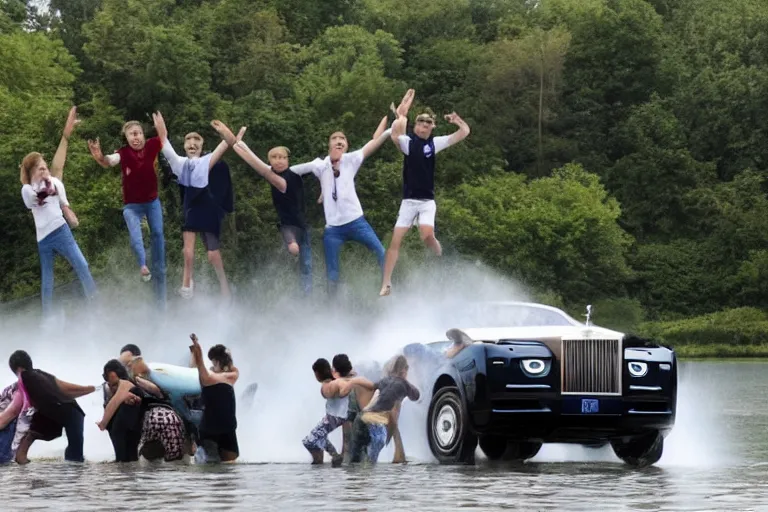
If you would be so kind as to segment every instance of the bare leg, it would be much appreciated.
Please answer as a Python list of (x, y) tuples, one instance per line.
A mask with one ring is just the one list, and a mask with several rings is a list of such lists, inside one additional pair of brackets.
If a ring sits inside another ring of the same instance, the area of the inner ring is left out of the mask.
[(15, 456), (15, 461), (19, 464), (23, 465), (29, 463), (29, 460), (27, 456), (29, 449), (36, 438), (33, 434), (29, 433), (25, 435), (20, 443)]
[(406, 461), (403, 443), (401, 438), (398, 424), (401, 405), (399, 402), (390, 413), (390, 419), (388, 427), (389, 433), (388, 431), (389, 437), (394, 438), (395, 446), (395, 451), (392, 463), (405, 463)]
[(381, 292), (380, 290), (380, 296), (388, 296), (391, 292), (391, 278), (399, 256), (399, 251), (403, 238), (410, 228), (411, 227), (395, 227), (393, 231), (392, 239), (386, 253)]
[(223, 261), (219, 249), (214, 251), (208, 251), (208, 259), (211, 265), (213, 266), (220, 284), (221, 295), (225, 298), (230, 298), (231, 294), (225, 272), (224, 273)]
[(194, 264), (194, 253), (196, 237), (196, 233), (185, 231), (183, 234), (183, 251), (184, 265), (183, 272), (182, 287), (189, 288), (191, 284)]
[(442, 250), (441, 245), (434, 235), (434, 227), (427, 225), (419, 225), (420, 238), (424, 241), (425, 245), (431, 249), (436, 256), (442, 256)]
[(312, 460), (313, 458), (312, 464), (322, 464), (323, 462), (324, 453), (322, 450), (312, 449), (314, 450), (310, 450), (311, 456), (312, 454)]

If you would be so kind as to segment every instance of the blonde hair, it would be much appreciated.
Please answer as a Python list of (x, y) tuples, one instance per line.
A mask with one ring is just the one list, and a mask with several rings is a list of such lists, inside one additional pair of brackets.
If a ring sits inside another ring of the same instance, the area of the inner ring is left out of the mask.
[(283, 146), (277, 146), (269, 150), (268, 155), (268, 159), (272, 158), (275, 155), (279, 153), (283, 153), (287, 157), (286, 158), (290, 157), (290, 151), (287, 147)]
[(387, 362), (383, 368), (385, 375), (390, 376), (398, 376), (404, 371), (408, 369), (408, 363), (406, 357), (403, 355), (397, 355), (392, 358)]
[(138, 126), (142, 131), (143, 133), (143, 128), (140, 122), (133, 120), (126, 122), (123, 126), (121, 131), (122, 131), (123, 136), (127, 136), (126, 135), (127, 130), (133, 126)]
[(38, 152), (31, 152), (24, 157), (20, 166), (20, 180), (23, 185), (28, 185), (31, 181), (31, 173), (43, 158), (42, 154)]

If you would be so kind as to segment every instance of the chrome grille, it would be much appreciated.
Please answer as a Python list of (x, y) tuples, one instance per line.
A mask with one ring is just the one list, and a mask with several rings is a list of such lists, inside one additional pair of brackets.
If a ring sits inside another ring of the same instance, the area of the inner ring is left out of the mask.
[(562, 394), (588, 394), (621, 395), (621, 339), (562, 339), (561, 366)]

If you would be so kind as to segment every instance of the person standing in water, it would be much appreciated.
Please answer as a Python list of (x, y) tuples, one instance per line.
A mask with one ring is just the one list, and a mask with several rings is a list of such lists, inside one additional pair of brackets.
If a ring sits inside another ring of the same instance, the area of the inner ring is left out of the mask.
[(239, 447), (237, 437), (236, 401), (233, 387), (239, 377), (239, 370), (234, 366), (230, 352), (222, 345), (214, 345), (207, 354), (213, 365), (210, 371), (206, 368), (197, 336), (193, 333), (189, 336), (193, 343), (190, 347), (199, 375), (204, 409), (199, 431), (200, 445), (196, 454), (196, 461), (215, 462), (234, 462), (239, 456)]
[(19, 389), (18, 382), (15, 382), (5, 388), (0, 393), (0, 463), (7, 463), (13, 461), (16, 451), (21, 440), (29, 428), (30, 419), (28, 415), (23, 412), (24, 402), (23, 392)]
[(143, 419), (143, 401), (148, 395), (130, 379), (127, 371), (120, 361), (113, 359), (106, 363), (103, 370), (103, 377), (111, 396), (105, 405), (103, 417), (97, 424), (101, 431), (107, 430), (114, 449), (116, 462), (129, 462), (138, 460), (138, 449)]
[(425, 112), (418, 115), (412, 133), (406, 134), (408, 115), (415, 93), (413, 89), (409, 89), (397, 109), (397, 120), (392, 124), (391, 138), (400, 151), (404, 154), (403, 167), (403, 197), (390, 244), (387, 250), (380, 296), (388, 296), (391, 292), (391, 278), (399, 255), (399, 251), (403, 238), (414, 224), (418, 224), (420, 235), (425, 244), (438, 256), (442, 256), (442, 248), (434, 233), (436, 208), (434, 188), (435, 162), (437, 153), (465, 139), (470, 133), (470, 127), (454, 112), (445, 116), (447, 121), (460, 128), (450, 136), (433, 137), (432, 132), (436, 125), (435, 118), (432, 114)]
[(76, 227), (79, 222), (68, 201), (64, 185), (61, 180), (67, 151), (68, 140), (77, 122), (74, 106), (70, 111), (59, 148), (49, 169), (41, 153), (34, 152), (27, 154), (20, 165), (21, 194), (24, 204), (32, 213), (35, 223), (41, 270), (41, 296), (43, 317), (48, 317), (52, 310), (54, 279), (54, 260), (57, 253), (64, 257), (71, 265), (81, 283), (86, 298), (91, 299), (96, 295), (97, 288), (89, 269), (88, 264), (72, 234), (70, 227)]
[(16, 463), (23, 464), (29, 462), (27, 456), (29, 448), (35, 440), (50, 441), (62, 436), (62, 428), (66, 433), (68, 444), (65, 453), (65, 461), (84, 462), (83, 449), (83, 431), (85, 414), (79, 406), (76, 399), (96, 391), (94, 386), (81, 386), (62, 381), (50, 374), (38, 369), (34, 369), (31, 357), (24, 350), (17, 350), (9, 357), (9, 368), (18, 377), (22, 390), (31, 406), (35, 408), (29, 430), (21, 441), (15, 456)]
[(237, 141), (229, 128), (218, 121), (214, 121), (214, 126), (225, 141), (231, 142), (234, 150), (242, 159), (270, 184), (273, 205), (279, 218), (279, 230), (288, 251), (291, 255), (298, 258), (302, 289), (305, 295), (310, 295), (312, 291), (312, 258), (309, 227), (305, 219), (304, 192), (302, 176), (293, 171), (289, 164), (290, 151), (284, 146), (273, 147), (268, 153), (269, 166), (265, 163), (242, 141)]
[(313, 364), (312, 369), (316, 379), (321, 385), (321, 394), (326, 400), (326, 414), (304, 439), (302, 443), (312, 456), (314, 464), (322, 464), (324, 450), (332, 457), (332, 466), (340, 466), (343, 461), (343, 456), (337, 452), (335, 448), (328, 438), (331, 432), (345, 423), (348, 417), (349, 395), (356, 385), (364, 388), (373, 389), (373, 383), (365, 379), (358, 377), (347, 379), (335, 378), (330, 364), (325, 358), (320, 358)]
[(368, 447), (368, 456), (371, 463), (376, 463), (380, 452), (386, 444), (388, 436), (388, 428), (392, 420), (392, 410), (406, 397), (413, 401), (417, 401), (420, 396), (419, 390), (407, 381), (408, 365), (406, 358), (401, 355), (395, 358), (388, 376), (377, 383), (375, 387), (377, 392), (371, 402), (363, 411), (361, 418), (369, 427), (370, 443)]
[(347, 154), (348, 146), (347, 138), (343, 132), (335, 132), (330, 136), (328, 145), (329, 155), (323, 159), (317, 158), (311, 162), (292, 166), (291, 171), (296, 174), (301, 175), (312, 173), (319, 178), (322, 192), (322, 201), (326, 224), (323, 236), (323, 242), (329, 295), (336, 295), (340, 274), (339, 264), (341, 248), (345, 242), (354, 241), (363, 245), (376, 255), (379, 266), (383, 269), (385, 250), (377, 235), (365, 218), (355, 187), (355, 178), (365, 159), (378, 150), (390, 134), (390, 129), (386, 129), (387, 117), (383, 117), (372, 139), (360, 149)]
[[(166, 138), (162, 140), (162, 153), (168, 162), (172, 171), (177, 177), (182, 192), (184, 217), (183, 234), (183, 245), (184, 267), (180, 295), (186, 299), (193, 297), (194, 286), (193, 282), (194, 252), (196, 237), (198, 232), (207, 251), (208, 259), (216, 272), (222, 297), (226, 299), (232, 297), (224, 269), (220, 249), (220, 235), (224, 214), (233, 212), (233, 199), (232, 184), (228, 166), (220, 159), (229, 147), (228, 141), (224, 140), (210, 153), (203, 155), (202, 150), (204, 139), (196, 132), (191, 132), (186, 135), (184, 141), (185, 157), (180, 157), (174, 150), (167, 136), (168, 132), (162, 115), (158, 113), (156, 123), (162, 125), (159, 130), (166, 134)], [(237, 137), (242, 137), (245, 130), (243, 127)]]
[[(94, 159), (104, 168), (121, 165), (123, 201), (124, 205), (123, 214), (129, 233), (131, 245), (138, 263), (143, 281), (153, 280), (156, 301), (164, 309), (166, 304), (166, 273), (162, 207), (158, 194), (158, 177), (155, 168), (155, 161), (162, 148), (162, 141), (167, 139), (164, 123), (158, 123), (159, 112), (153, 115), (157, 136), (146, 140), (143, 129), (139, 121), (127, 121), (121, 131), (128, 143), (115, 153), (105, 157), (102, 152), (99, 140), (88, 140), (88, 147)], [(146, 264), (146, 256), (142, 234), (141, 222), (146, 216), (151, 236), (152, 272)]]

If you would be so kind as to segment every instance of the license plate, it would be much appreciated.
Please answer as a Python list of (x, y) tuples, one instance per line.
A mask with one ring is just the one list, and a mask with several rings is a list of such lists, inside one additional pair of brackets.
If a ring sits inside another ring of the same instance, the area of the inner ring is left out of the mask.
[(582, 399), (581, 404), (581, 413), (585, 414), (599, 413), (599, 400), (595, 399)]

